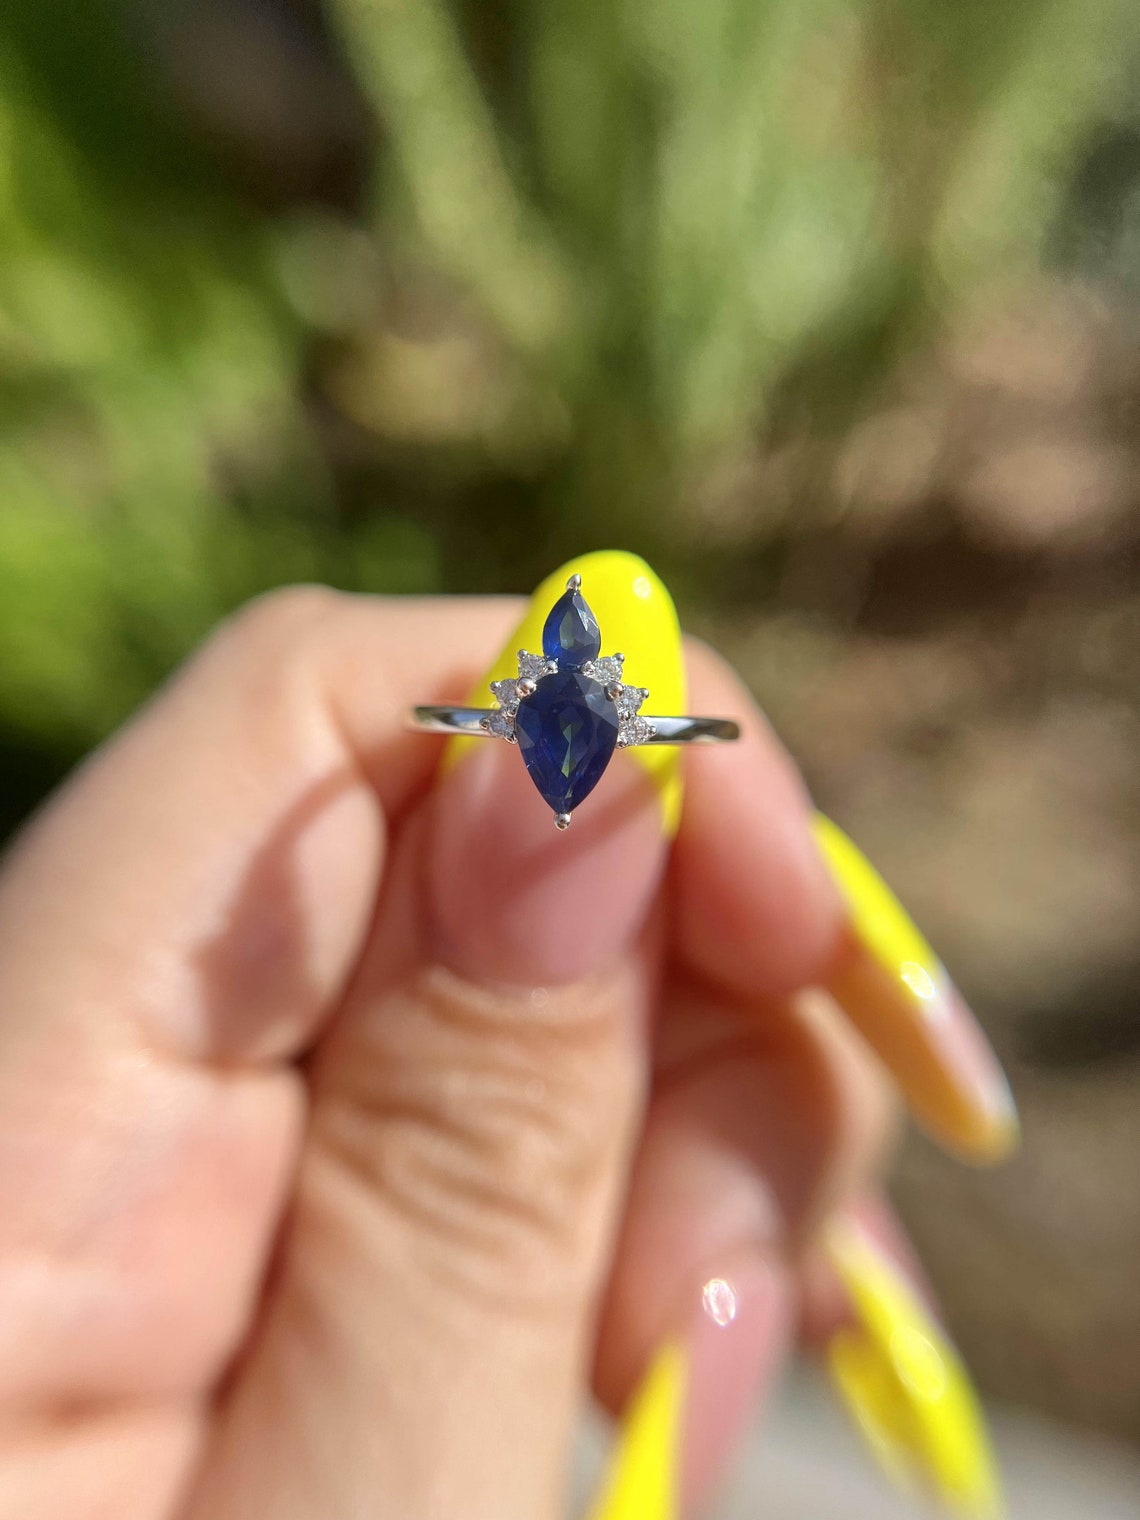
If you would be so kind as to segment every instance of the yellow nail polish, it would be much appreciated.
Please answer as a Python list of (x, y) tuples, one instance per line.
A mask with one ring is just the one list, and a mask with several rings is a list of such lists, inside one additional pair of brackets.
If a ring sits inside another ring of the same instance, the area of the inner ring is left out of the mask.
[(946, 977), (940, 961), (876, 870), (846, 835), (829, 818), (817, 813), (814, 822), (817, 841), (849, 908), (855, 932), (875, 957), (897, 972), (900, 982), (915, 999), (929, 999), (933, 988)]
[(590, 1512), (590, 1520), (679, 1520), (679, 1460), (682, 1411), (686, 1379), (686, 1356), (679, 1346), (668, 1345), (660, 1351), (632, 1399), (623, 1419), (618, 1441), (598, 1496)]
[(916, 1117), (951, 1149), (977, 1160), (998, 1160), (1015, 1147), (1019, 1136), (1016, 1108), (1004, 1073), (935, 953), (869, 861), (832, 821), (818, 813), (814, 822), (816, 840), (847, 909), (853, 953), (841, 956), (826, 987), (895, 1075)]
[(828, 1348), (829, 1371), (837, 1388), (887, 1475), (906, 1491), (933, 1492), (949, 1512), (963, 1520), (996, 1520), (1003, 1512), (999, 1478), (980, 1405), (965, 1366), (923, 1302), (898, 1269), (857, 1228), (845, 1224), (833, 1226), (826, 1240), (826, 1251), (849, 1295), (856, 1324), (835, 1334)]
[[(551, 608), (564, 591), (568, 577), (576, 573), (582, 577), (582, 594), (594, 613), (602, 633), (602, 654), (624, 653), (627, 680), (650, 691), (645, 711), (671, 714), (686, 712), (682, 635), (673, 601), (663, 582), (642, 558), (624, 551), (606, 550), (577, 556), (549, 575), (535, 590), (518, 625), (468, 699), (476, 706), (488, 703), (488, 683), (517, 675), (517, 650), (541, 651), (543, 624)], [(682, 792), (682, 772), (679, 752), (672, 747), (634, 746), (623, 752), (643, 768), (655, 784), (661, 800), (665, 832), (672, 837), (679, 821)], [(450, 764), (480, 740), (464, 738), (450, 740), (444, 764)]]

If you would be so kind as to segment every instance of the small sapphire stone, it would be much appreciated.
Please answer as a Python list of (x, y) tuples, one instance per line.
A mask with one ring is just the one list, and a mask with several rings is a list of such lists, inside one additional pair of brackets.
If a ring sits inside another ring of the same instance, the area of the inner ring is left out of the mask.
[(543, 652), (546, 658), (556, 660), (560, 670), (578, 669), (584, 664), (597, 658), (600, 654), (601, 640), (598, 624), (591, 610), (576, 588), (567, 590), (550, 611), (543, 628)]
[[(533, 694), (520, 702), (516, 717), (516, 736), (527, 770), (542, 797), (557, 814), (568, 813), (595, 787), (613, 754), (618, 734), (618, 711), (599, 682), (574, 669), (563, 669), (539, 679)], [(548, 629), (568, 596), (557, 605), (546, 623)], [(544, 636), (544, 653), (552, 658), (550, 646)], [(585, 608), (591, 626), (597, 631), (592, 616)], [(599, 645), (596, 639), (593, 648), (596, 655)]]

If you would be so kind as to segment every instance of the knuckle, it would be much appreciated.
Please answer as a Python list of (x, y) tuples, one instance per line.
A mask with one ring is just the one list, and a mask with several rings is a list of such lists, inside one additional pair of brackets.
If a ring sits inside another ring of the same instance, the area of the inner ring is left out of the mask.
[(256, 597), (229, 616), (212, 635), (194, 661), (193, 668), (208, 679), (222, 680), (234, 703), (264, 722), (292, 711), (298, 693), (310, 694), (313, 673), (325, 635), (343, 613), (350, 599), (345, 594), (320, 585), (301, 584), (275, 589)]
[(596, 1273), (636, 1101), (639, 1064), (619, 1031), (624, 1021), (621, 993), (606, 988), (584, 998), (582, 989), (550, 990), (546, 1006), (536, 1007), (528, 995), (488, 994), (435, 969), (420, 974), (400, 1007), (373, 1021), (366, 1051), (354, 1053), (318, 1128), (320, 1142), (363, 1183), (391, 1229), (416, 1235), (416, 1255), (440, 1286), (512, 1315), (543, 1313), (580, 1300)]
[(346, 600), (344, 594), (319, 584), (297, 584), (274, 589), (253, 599), (238, 610), (225, 627), (223, 635), (241, 646), (262, 655), (290, 650), (313, 629), (336, 615)]

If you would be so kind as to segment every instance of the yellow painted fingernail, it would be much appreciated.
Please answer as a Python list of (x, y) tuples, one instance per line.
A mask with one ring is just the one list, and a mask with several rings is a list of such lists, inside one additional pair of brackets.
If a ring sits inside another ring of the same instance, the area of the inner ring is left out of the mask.
[(826, 986), (897, 1079), (916, 1118), (950, 1149), (976, 1160), (998, 1160), (1015, 1148), (1020, 1134), (1015, 1103), (1003, 1071), (977, 1023), (953, 985), (943, 965), (869, 861), (832, 821), (817, 813), (814, 825), (816, 839), (846, 908), (850, 933)]
[(912, 1286), (857, 1228), (845, 1223), (832, 1226), (825, 1243), (827, 1254), (849, 1297), (855, 1324), (833, 1336), (827, 1351), (830, 1376), (883, 1469), (904, 1491), (932, 1492), (950, 1513), (964, 1520), (996, 1520), (1003, 1512), (999, 1477), (980, 1404), (964, 1364)]
[(679, 1520), (679, 1501), (681, 1418), (687, 1371), (685, 1354), (678, 1345), (668, 1345), (660, 1351), (632, 1399), (622, 1422), (618, 1440), (600, 1491), (589, 1513), (591, 1520)]
[[(519, 649), (541, 654), (543, 625), (554, 603), (561, 597), (571, 574), (581, 576), (581, 592), (597, 620), (602, 637), (601, 655), (624, 654), (624, 682), (649, 689), (644, 711), (669, 714), (686, 712), (685, 679), (682, 637), (674, 603), (663, 582), (643, 559), (626, 551), (606, 550), (577, 556), (549, 575), (535, 590), (518, 625), (469, 696), (472, 705), (487, 705), (489, 683), (517, 676)], [(665, 832), (671, 837), (677, 829), (682, 797), (682, 772), (679, 753), (674, 747), (636, 745), (624, 751), (652, 779), (661, 800)], [(449, 766), (481, 740), (463, 737), (450, 740), (444, 764)]]

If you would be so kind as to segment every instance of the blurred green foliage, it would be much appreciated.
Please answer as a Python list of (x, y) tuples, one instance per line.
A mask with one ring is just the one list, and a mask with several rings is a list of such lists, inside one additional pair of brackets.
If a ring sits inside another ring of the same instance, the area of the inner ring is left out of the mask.
[[(304, 184), (267, 197), (246, 163), (251, 141), (284, 164), (306, 132), (319, 136), (301, 65), (273, 87), (286, 98), (266, 117), (256, 52), (231, 48), (240, 2), (171, 0), (9, 0), (0, 12), (0, 726), (9, 756), (8, 816), (56, 769), (115, 724), (224, 611), (266, 586), (303, 577), (380, 591), (525, 585), (556, 556), (610, 540), (655, 552), (691, 595), (708, 567), (685, 505), (702, 477), (763, 435), (840, 428), (942, 308), (994, 273), (1032, 265), (1091, 126), (1111, 109), (1140, 31), (1130, 0), (454, 0), (328, 0), (343, 76), (364, 100), (359, 163), (372, 166), (347, 195)], [(279, 1), (290, 38), (302, 0)]]

